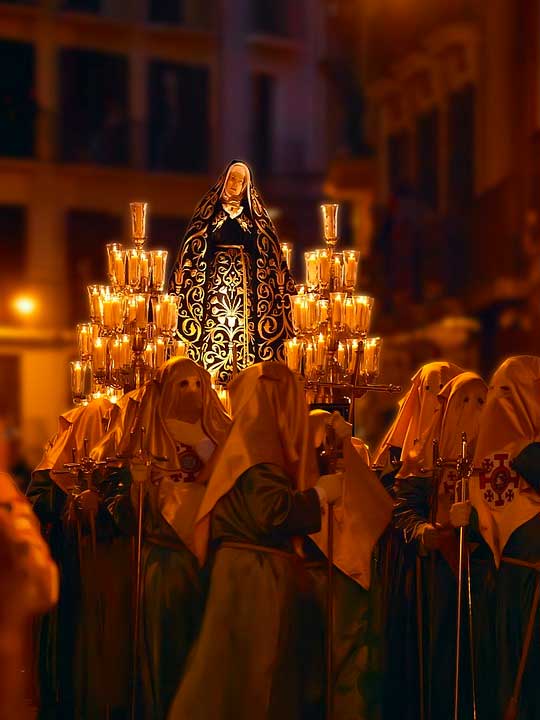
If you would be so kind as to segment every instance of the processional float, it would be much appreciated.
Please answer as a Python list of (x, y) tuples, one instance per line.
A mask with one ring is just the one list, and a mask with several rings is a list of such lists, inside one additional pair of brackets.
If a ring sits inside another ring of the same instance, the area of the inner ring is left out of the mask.
[[(88, 285), (90, 321), (76, 325), (79, 359), (70, 363), (72, 397), (75, 404), (86, 404), (96, 397), (104, 396), (115, 402), (122, 394), (139, 387), (152, 378), (159, 367), (169, 358), (187, 356), (189, 347), (177, 334), (179, 297), (164, 292), (168, 251), (146, 249), (147, 202), (130, 203), (132, 224), (132, 248), (113, 242), (106, 246), (109, 285)], [(338, 204), (321, 204), (325, 247), (305, 252), (306, 282), (291, 299), (295, 336), (285, 342), (285, 356), (288, 367), (304, 377), (308, 403), (313, 407), (337, 409), (354, 421), (354, 401), (370, 391), (399, 393), (400, 386), (375, 384), (380, 368), (382, 337), (369, 337), (374, 298), (356, 292), (360, 252), (354, 249), (338, 250)], [(333, 511), (328, 516), (327, 668), (327, 718), (332, 718), (333, 654)], [(137, 517), (135, 632), (139, 626), (140, 598), (140, 571), (142, 536), (142, 492), (139, 488)], [(140, 429), (140, 447), (131, 459), (137, 459), (149, 468), (152, 460), (144, 447), (144, 429)], [(335, 470), (339, 465), (341, 449), (330, 439), (325, 447)], [(82, 458), (68, 468), (73, 473), (78, 466), (89, 468), (92, 462), (86, 449)], [(228, 410), (227, 386), (214, 383), (218, 395)], [(291, 261), (292, 246), (282, 242), (281, 248), (288, 265)], [(232, 347), (233, 375), (237, 355)], [(117, 463), (118, 456), (109, 460)], [(135, 673), (137, 659), (134, 654)]]

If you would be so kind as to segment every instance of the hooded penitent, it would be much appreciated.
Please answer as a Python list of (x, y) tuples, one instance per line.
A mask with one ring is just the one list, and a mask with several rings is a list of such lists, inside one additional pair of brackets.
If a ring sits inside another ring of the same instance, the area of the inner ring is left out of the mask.
[[(370, 467), (369, 452), (366, 445), (359, 439), (353, 437), (343, 440), (344, 472), (342, 496), (334, 507), (334, 534), (333, 557), (335, 566), (368, 590), (370, 583), (372, 552), (375, 544), (391, 520), (392, 512), (392, 502), (389, 496)], [(324, 436), (324, 422), (329, 422), (331, 415), (315, 409), (310, 414), (311, 437), (317, 447), (321, 444)], [(321, 531), (311, 537), (325, 555), (328, 550), (328, 533), (327, 514), (323, 515)]]
[(251, 170), (243, 163), (233, 161), (199, 203), (185, 233), (169, 283), (169, 291), (179, 296), (179, 334), (189, 345), (190, 356), (212, 373), (217, 372), (221, 380), (229, 380), (232, 364), (232, 346), (237, 354), (238, 368), (243, 368), (254, 362), (283, 359), (283, 343), (292, 333), (290, 294), (295, 294), (295, 287), (282, 254), (275, 228), (252, 181)]
[(60, 416), (58, 431), (49, 443), (42, 458), (35, 471), (49, 470), (50, 477), (65, 493), (69, 493), (78, 477), (65, 471), (65, 464), (73, 462), (73, 450), (74, 448), (77, 461), (84, 450), (85, 439), (89, 451), (100, 441), (105, 432), (113, 406), (107, 398), (95, 398), (87, 405), (73, 408)]
[(142, 444), (144, 451), (152, 455), (152, 482), (159, 484), (160, 510), (165, 519), (187, 546), (191, 544), (191, 533), (194, 519), (204, 492), (204, 483), (207, 476), (206, 464), (217, 446), (225, 440), (230, 424), (230, 420), (211, 384), (209, 373), (188, 358), (173, 358), (161, 366), (154, 380), (145, 387), (141, 397), (134, 401), (138, 407), (132, 422), (123, 423), (124, 436), (120, 438), (118, 444), (123, 454), (130, 456), (140, 449), (143, 428)]
[(270, 362), (253, 365), (241, 373), (230, 386), (230, 393), (233, 421), (229, 435), (215, 463), (198, 516), (195, 536), (197, 557), (203, 564), (207, 550), (209, 516), (218, 501), (235, 485), (236, 481), (246, 470), (259, 464), (266, 463), (280, 466), (288, 475), (294, 488), (302, 491), (316, 482), (315, 452), (309, 440), (308, 415), (303, 386), (296, 376), (284, 365)]
[[(431, 475), (433, 471), (433, 441), (438, 440), (439, 456), (448, 461), (456, 461), (462, 454), (462, 433), (466, 433), (469, 457), (472, 459), (479, 432), (481, 414), (484, 407), (487, 391), (487, 386), (480, 376), (471, 372), (464, 372), (450, 380), (438, 394), (439, 406), (435, 413), (431, 424), (418, 442), (414, 453), (410, 454), (406, 462), (405, 473), (416, 476)], [(434, 515), (435, 520), (445, 526), (449, 523), (449, 509), (455, 499), (454, 494), (456, 478), (456, 470), (449, 467), (443, 467), (438, 480), (438, 493)]]
[[(421, 367), (412, 379), (412, 387), (400, 402), (397, 416), (379, 447), (375, 456), (375, 464), (379, 465), (386, 462), (386, 451), (391, 447), (402, 448), (401, 459), (406, 468), (406, 462), (411, 453), (415, 453), (420, 439), (432, 422), (434, 414), (439, 408), (438, 394), (450, 379), (463, 372), (461, 368), (449, 362), (432, 362)], [(399, 473), (397, 477), (406, 477), (405, 473), (412, 474), (406, 469)]]
[(478, 512), (481, 532), (493, 552), (496, 562), (499, 563), (505, 546), (513, 531), (528, 521), (540, 512), (540, 495), (511, 467), (511, 463), (523, 449), (532, 443), (540, 441), (540, 358), (531, 356), (520, 356), (507, 359), (496, 371), (491, 381), (483, 414), (474, 460), (475, 472), (471, 478), (470, 491), (471, 501)]

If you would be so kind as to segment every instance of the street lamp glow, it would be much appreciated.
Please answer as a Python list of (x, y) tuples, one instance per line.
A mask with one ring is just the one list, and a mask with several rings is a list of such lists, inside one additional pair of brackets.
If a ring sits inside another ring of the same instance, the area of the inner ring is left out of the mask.
[(33, 315), (36, 309), (37, 305), (36, 299), (28, 295), (19, 295), (13, 299), (12, 306), (16, 313), (21, 316), (26, 317)]

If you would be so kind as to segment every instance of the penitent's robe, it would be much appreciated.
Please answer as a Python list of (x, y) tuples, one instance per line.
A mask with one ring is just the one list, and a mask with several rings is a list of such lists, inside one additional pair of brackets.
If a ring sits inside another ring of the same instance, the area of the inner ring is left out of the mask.
[(106, 509), (102, 505), (96, 518), (97, 544), (94, 558), (88, 528), (82, 524), (79, 539), (74, 522), (66, 523), (66, 506), (69, 497), (50, 479), (49, 470), (34, 471), (27, 493), (60, 570), (60, 593), (58, 606), (39, 621), (37, 655), (40, 692), (39, 719), (60, 718), (67, 720), (99, 720), (108, 714), (126, 712), (129, 704), (130, 640), (130, 571), (131, 553), (129, 541), (117, 533)]
[[(496, 675), (497, 679), (496, 692), (499, 716), (503, 717), (511, 697), (522, 650), (525, 633), (531, 610), (536, 583), (540, 576), (536, 570), (507, 563), (505, 557), (533, 564), (540, 563), (540, 515), (537, 515), (514, 530), (504, 548), (496, 585), (496, 653), (497, 662)], [(540, 720), (540, 694), (538, 690), (538, 679), (540, 675), (540, 609), (536, 614), (531, 645), (524, 675), (516, 720)], [(540, 492), (540, 457), (538, 453), (538, 443), (533, 443), (522, 450), (512, 465), (527, 481), (536, 492)]]
[[(456, 653), (458, 531), (453, 531), (442, 550), (427, 551), (414, 539), (411, 544), (418, 548), (421, 577), (422, 636), (424, 657), (424, 701), (427, 720), (451, 720), (454, 716), (454, 688)], [(480, 718), (493, 716), (492, 668), (494, 625), (494, 562), (488, 547), (471, 525), (469, 532), (471, 556), (471, 584), (475, 664), (474, 673), (478, 714)], [(395, 512), (395, 524), (412, 540), (416, 526), (431, 520), (433, 482), (431, 477), (408, 477), (398, 481)], [(472, 718), (472, 682), (467, 605), (464, 601), (462, 608), (460, 695), (460, 715)], [(418, 597), (418, 573), (414, 591), (416, 609)]]
[[(143, 520), (143, 539), (141, 563), (142, 591), (140, 615), (140, 634), (137, 642), (138, 662), (138, 719), (151, 720), (164, 720), (181, 678), (187, 657), (198, 630), (204, 602), (202, 582), (196, 558), (181, 541), (175, 531), (162, 516), (159, 506), (159, 486), (148, 482), (145, 492)], [(108, 503), (109, 509), (117, 525), (136, 536), (136, 515), (131, 496), (131, 475), (126, 468), (116, 473), (116, 493), (111, 493)]]
[[(302, 658), (300, 631), (305, 574), (302, 562), (293, 552), (292, 538), (320, 530), (321, 514), (318, 493), (313, 489), (303, 492), (292, 491), (290, 480), (278, 465), (260, 464), (249, 469), (238, 478), (235, 485), (215, 506), (211, 520), (211, 538), (216, 551), (211, 572), (209, 592), (202, 627), (169, 715), (169, 720), (249, 720), (297, 720), (302, 717), (302, 664), (310, 658)], [(227, 547), (227, 543), (241, 544), (246, 547)], [(274, 551), (259, 550), (254, 546), (268, 548)]]

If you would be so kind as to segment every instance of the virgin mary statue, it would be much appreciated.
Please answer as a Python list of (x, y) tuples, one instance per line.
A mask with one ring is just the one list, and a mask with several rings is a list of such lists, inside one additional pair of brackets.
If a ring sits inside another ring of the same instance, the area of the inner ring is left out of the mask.
[(244, 162), (233, 161), (197, 205), (182, 242), (169, 284), (169, 292), (179, 295), (179, 336), (188, 344), (190, 357), (203, 366), (221, 382), (228, 382), (234, 367), (240, 370), (256, 362), (283, 359), (284, 341), (293, 334), (290, 297), (296, 290), (282, 252), (275, 228), (252, 181), (251, 171)]

